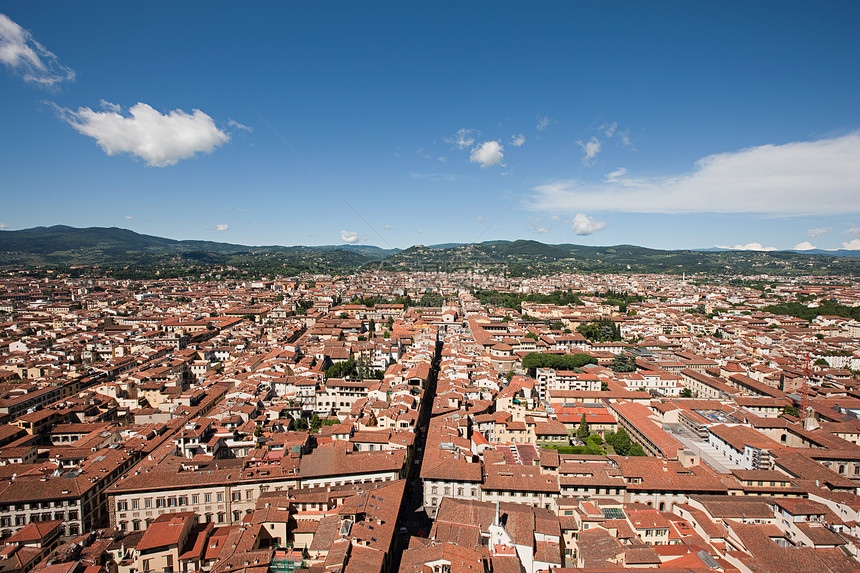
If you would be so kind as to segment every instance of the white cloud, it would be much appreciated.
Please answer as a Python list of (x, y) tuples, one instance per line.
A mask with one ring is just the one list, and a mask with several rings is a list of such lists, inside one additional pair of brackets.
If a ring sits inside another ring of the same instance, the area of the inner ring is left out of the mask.
[(462, 178), (458, 174), (445, 173), (426, 173), (410, 172), (409, 176), (414, 179), (424, 179), (434, 181), (456, 181)]
[(726, 246), (717, 245), (717, 248), (724, 249), (734, 250), (753, 251), (774, 251), (778, 250), (774, 247), (765, 247), (760, 243), (756, 242), (752, 242), (744, 245)]
[(583, 165), (589, 165), (593, 164), (595, 158), (601, 150), (601, 142), (596, 137), (592, 137), (588, 142), (577, 141), (577, 144), (584, 150), (585, 154), (583, 158)]
[(0, 229), (4, 229), (8, 228), (8, 224), (0, 222)]
[(853, 226), (843, 230), (843, 233), (847, 234), (856, 235), (860, 234), (860, 227), (857, 227)]
[(761, 213), (789, 215), (860, 213), (860, 195), (857, 191), (857, 183), (860, 179), (860, 132), (830, 139), (755, 147), (733, 152), (712, 155), (699, 160), (692, 173), (650, 178), (636, 178), (625, 175), (610, 181), (590, 183), (572, 179), (553, 182), (535, 187), (535, 196), (531, 207), (536, 210), (574, 212), (581, 209), (649, 213)]
[(615, 133), (617, 129), (617, 122), (611, 122), (613, 123), (601, 125), (599, 129), (608, 137), (612, 137)]
[(561, 219), (562, 218), (558, 215), (553, 215), (549, 218), (553, 221), (560, 221)]
[(448, 159), (447, 158), (446, 156), (440, 156), (436, 159), (442, 163), (446, 163)]
[(475, 141), (475, 137), (478, 132), (472, 129), (461, 128), (451, 138), (444, 138), (444, 141), (459, 149), (465, 149), (472, 146)]
[(606, 223), (602, 221), (598, 221), (587, 215), (582, 213), (576, 214), (572, 222), (572, 228), (577, 235), (589, 235), (602, 230), (606, 227)]
[(480, 224), (484, 223), (485, 221), (485, 217), (478, 215), (476, 218), (476, 222)]
[(127, 215), (124, 218), (127, 220), (132, 220), (134, 219), (133, 216)]
[(432, 159), (433, 157), (429, 154), (426, 153), (423, 148), (418, 148), (416, 151), (416, 155), (425, 159)]
[(556, 120), (552, 119), (547, 116), (539, 116), (537, 119), (537, 124), (535, 129), (539, 131), (543, 131), (547, 129), (551, 125), (555, 124)]
[(109, 102), (104, 99), (100, 99), (99, 104), (103, 109), (116, 113), (121, 113), (121, 106), (115, 103)]
[(817, 228), (809, 229), (806, 233), (808, 237), (813, 238), (823, 235), (831, 231), (831, 227), (826, 227), (824, 228)]
[(359, 234), (358, 232), (342, 230), (341, 233), (341, 239), (345, 242), (351, 244), (357, 243), (359, 240)]
[[(87, 107), (81, 107), (77, 111), (56, 107), (60, 117), (80, 133), (96, 139), (98, 145), (110, 156), (126, 153), (139, 157), (151, 166), (162, 167), (176, 164), (179, 160), (190, 158), (199, 152), (210, 153), (217, 147), (229, 141), (230, 137), (227, 133), (218, 129), (210, 116), (195, 108), (190, 115), (179, 109), (162, 114), (148, 105), (140, 102), (129, 108), (129, 117), (114, 111), (97, 112)], [(105, 101), (106, 107), (113, 105)]]
[(604, 182), (608, 182), (610, 183), (615, 182), (621, 179), (625, 176), (627, 172), (626, 168), (621, 167), (609, 173), (605, 177)]
[(394, 228), (389, 224), (385, 224), (383, 228), (385, 230), (391, 230)]
[(854, 239), (850, 241), (842, 243), (844, 249), (853, 250), (860, 250), (860, 239)]
[(249, 132), (253, 132), (253, 128), (238, 122), (230, 118), (227, 123), (228, 126), (237, 129)]
[(59, 63), (57, 57), (33, 38), (30, 32), (24, 29), (4, 14), (0, 14), (0, 61), (9, 69), (23, 78), (27, 82), (49, 88), (63, 81), (72, 81), (75, 77), (75, 72), (70, 68)]
[(491, 140), (483, 143), (473, 149), (470, 155), (470, 162), (479, 163), (482, 168), (493, 166), (501, 163), (503, 159), (503, 148), (498, 141)]
[(421, 228), (418, 228), (417, 231), (420, 234), (424, 234), (425, 231)]
[(793, 250), (801, 251), (812, 250), (817, 249), (817, 247), (808, 241), (804, 241), (794, 246)]
[(520, 134), (511, 137), (511, 139), (510, 144), (515, 147), (521, 147), (525, 142), (526, 141), (524, 135)]
[(227, 224), (216, 224), (216, 231), (228, 231), (229, 229), (229, 225)]
[(540, 234), (544, 234), (548, 233), (550, 229), (540, 225), (540, 220), (535, 218), (530, 218), (529, 230), (536, 233)]

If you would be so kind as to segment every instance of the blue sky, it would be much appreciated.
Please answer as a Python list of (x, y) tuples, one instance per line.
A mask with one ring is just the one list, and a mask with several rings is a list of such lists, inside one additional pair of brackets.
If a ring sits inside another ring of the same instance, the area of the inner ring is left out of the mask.
[(74, 3), (5, 2), (0, 9), (0, 188), (2, 229), (20, 229), (41, 225), (116, 226), (159, 236), (261, 245), (361, 243), (388, 247), (519, 238), (594, 245), (634, 244), (658, 248), (860, 248), (860, 41), (856, 32), (860, 9), (857, 2), (608, 2), (448, 2), (421, 4), (398, 2), (222, 2)]

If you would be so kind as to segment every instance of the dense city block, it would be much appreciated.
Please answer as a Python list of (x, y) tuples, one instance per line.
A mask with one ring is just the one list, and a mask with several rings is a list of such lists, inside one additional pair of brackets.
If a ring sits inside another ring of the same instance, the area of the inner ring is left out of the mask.
[(285, 572), (408, 573), (668, 570), (672, 571), (854, 571), (860, 554), (860, 288), (853, 279), (830, 277), (557, 274), (523, 278), (475, 269), (461, 272), (394, 272), (371, 270), (346, 276), (304, 274), (241, 279), (210, 271), (180, 278), (130, 279), (50, 273), (45, 278), (7, 271), (0, 282), (0, 573)]

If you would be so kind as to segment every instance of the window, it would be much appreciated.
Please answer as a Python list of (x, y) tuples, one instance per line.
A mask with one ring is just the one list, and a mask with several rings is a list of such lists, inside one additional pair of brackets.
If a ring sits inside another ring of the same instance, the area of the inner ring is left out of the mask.
[(156, 508), (161, 508), (165, 507), (166, 503), (166, 502), (165, 498), (156, 498)]
[(193, 494), (192, 497), (192, 504), (195, 505), (199, 504), (199, 494)]
[(139, 500), (137, 499), (133, 499), (131, 502), (132, 511), (133, 510), (138, 510), (139, 508)]
[(231, 499), (233, 502), (237, 502), (241, 500), (241, 492), (235, 491), (233, 491), (231, 495)]
[(152, 508), (152, 498), (147, 498), (143, 501), (145, 502), (144, 505), (145, 508), (148, 509)]
[(245, 494), (245, 498), (246, 500), (250, 500), (252, 499), (253, 491), (251, 490), (246, 490)]
[(182, 496), (178, 497), (178, 505), (183, 506), (189, 505), (188, 504), (188, 500), (187, 496)]
[(211, 503), (211, 495), (210, 493), (206, 493), (205, 495), (204, 493), (204, 503)]
[(126, 511), (127, 509), (127, 502), (125, 501), (120, 501), (118, 502), (117, 503), (117, 511)]
[(217, 501), (219, 502), (223, 502), (224, 496), (223, 497), (223, 492), (218, 492), (217, 495)]

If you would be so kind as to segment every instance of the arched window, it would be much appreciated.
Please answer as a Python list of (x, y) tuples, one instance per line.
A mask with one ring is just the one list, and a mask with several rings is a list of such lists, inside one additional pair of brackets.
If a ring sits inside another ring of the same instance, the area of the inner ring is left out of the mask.
[(661, 512), (665, 511), (665, 502), (660, 502), (659, 505), (659, 511)]
[(787, 441), (787, 436), (784, 432), (780, 437), (780, 441), (784, 443)]

